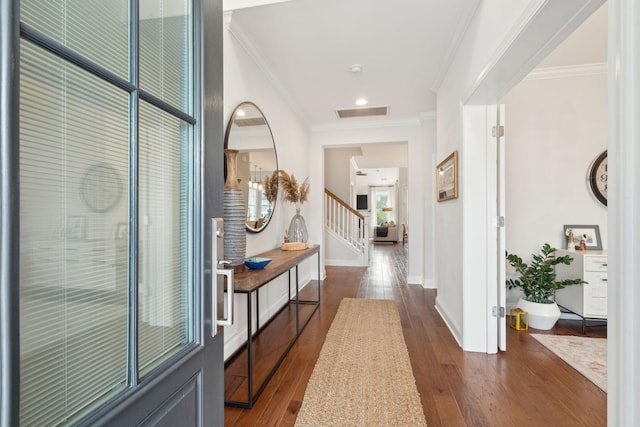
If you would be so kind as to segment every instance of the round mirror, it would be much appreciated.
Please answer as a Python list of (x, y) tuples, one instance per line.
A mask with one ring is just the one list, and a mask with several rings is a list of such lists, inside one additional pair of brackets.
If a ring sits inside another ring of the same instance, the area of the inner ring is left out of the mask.
[(245, 198), (246, 214), (246, 229), (252, 232), (260, 232), (268, 225), (275, 208), (278, 190), (277, 179), (278, 164), (274, 140), (268, 122), (259, 108), (251, 102), (243, 102), (235, 108), (227, 126), (225, 138), (225, 148), (238, 150), (237, 159), (237, 175)]

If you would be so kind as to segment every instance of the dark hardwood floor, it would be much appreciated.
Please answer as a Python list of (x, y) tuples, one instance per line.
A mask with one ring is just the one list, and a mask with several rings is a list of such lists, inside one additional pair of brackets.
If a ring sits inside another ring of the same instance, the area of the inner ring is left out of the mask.
[[(434, 308), (436, 291), (406, 284), (406, 249), (400, 244), (372, 245), (370, 268), (327, 266), (327, 278), (322, 284), (322, 303), (252, 409), (225, 408), (225, 426), (292, 426), (302, 401), (307, 383), (341, 299), (345, 297), (391, 299), (397, 304), (418, 390), (420, 394), (427, 422), (430, 427), (446, 426), (606, 426), (606, 394), (531, 337), (528, 331), (518, 331), (508, 328), (507, 351), (496, 355), (462, 352)], [(548, 334), (582, 335), (580, 321), (561, 320)], [(273, 321), (273, 328), (265, 328), (259, 340), (278, 346), (286, 339)], [(606, 325), (587, 328), (587, 336), (606, 337)], [(263, 368), (258, 364), (254, 369), (258, 372)]]

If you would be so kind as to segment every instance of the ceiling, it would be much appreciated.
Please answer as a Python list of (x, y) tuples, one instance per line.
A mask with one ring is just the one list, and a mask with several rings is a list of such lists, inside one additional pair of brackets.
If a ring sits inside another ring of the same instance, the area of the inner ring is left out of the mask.
[(388, 143), (384, 144), (366, 144), (361, 147), (361, 155), (353, 157), (354, 168), (363, 174), (356, 177), (356, 186), (385, 186), (394, 185), (399, 178), (400, 168), (406, 168), (408, 164), (407, 149), (407, 143)]
[[(460, 36), (479, 0), (396, 0), (392, 2), (371, 0), (294, 0), (234, 10), (231, 17), (230, 31), (257, 53), (276, 84), (294, 104), (303, 119), (309, 126), (339, 122), (335, 109), (354, 108), (356, 100), (362, 96), (369, 100), (368, 107), (389, 106), (389, 119), (417, 118), (421, 112), (435, 111), (436, 99), (434, 91), (445, 73)], [(360, 73), (352, 73), (352, 65), (362, 66)], [(233, 2), (228, 2), (224, 7), (231, 8)]]
[[(423, 113), (434, 112), (436, 108), (436, 92), (450, 64), (454, 52), (467, 25), (481, 0), (396, 0), (392, 2), (379, 0), (224, 0), (224, 9), (231, 12), (230, 32), (247, 48), (279, 92), (309, 127), (386, 120), (416, 119)], [(607, 49), (606, 34), (607, 13), (606, 4), (541, 63), (541, 68), (606, 62)], [(335, 109), (356, 108), (355, 101), (362, 96), (369, 101), (367, 107), (389, 106), (389, 116), (338, 119)], [(374, 170), (394, 165), (367, 163), (366, 157), (357, 159), (358, 167)], [(360, 73), (351, 72), (352, 65), (360, 65)]]

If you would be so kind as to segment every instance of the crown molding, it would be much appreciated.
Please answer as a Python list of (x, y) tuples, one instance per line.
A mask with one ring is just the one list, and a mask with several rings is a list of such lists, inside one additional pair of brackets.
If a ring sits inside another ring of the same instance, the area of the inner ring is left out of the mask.
[(467, 30), (470, 25), (475, 14), (482, 0), (474, 0), (469, 2), (469, 4), (466, 8), (460, 19), (448, 46), (446, 55), (442, 62), (440, 67), (432, 84), (431, 89), (434, 93), (438, 92), (451, 66), (460, 45)]
[(232, 19), (233, 12), (231, 11), (226, 11), (224, 12), (223, 13), (223, 20), (224, 28), (227, 32), (230, 28)]
[(268, 62), (259, 52), (255, 46), (246, 35), (242, 29), (237, 24), (229, 26), (228, 31), (234, 38), (242, 48), (254, 62), (270, 83), (271, 83), (275, 90), (291, 108), (306, 127), (309, 127), (310, 120), (303, 114), (301, 109), (282, 83), (276, 76)]
[(603, 63), (599, 63), (576, 65), (551, 67), (537, 68), (531, 71), (522, 81), (540, 80), (588, 76), (601, 75), (607, 75), (608, 64), (605, 62)]

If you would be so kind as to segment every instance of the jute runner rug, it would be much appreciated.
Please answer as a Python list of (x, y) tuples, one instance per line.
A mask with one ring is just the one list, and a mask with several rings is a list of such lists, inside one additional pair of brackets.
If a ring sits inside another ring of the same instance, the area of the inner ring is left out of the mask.
[(295, 425), (301, 427), (314, 426), (427, 426), (413, 374), (395, 302), (389, 300), (345, 299), (341, 302), (334, 320), (329, 330), (317, 362), (312, 373)]
[(546, 347), (603, 390), (607, 392), (607, 340), (602, 338), (594, 338), (570, 336), (551, 335), (539, 334), (532, 334), (530, 335)]

